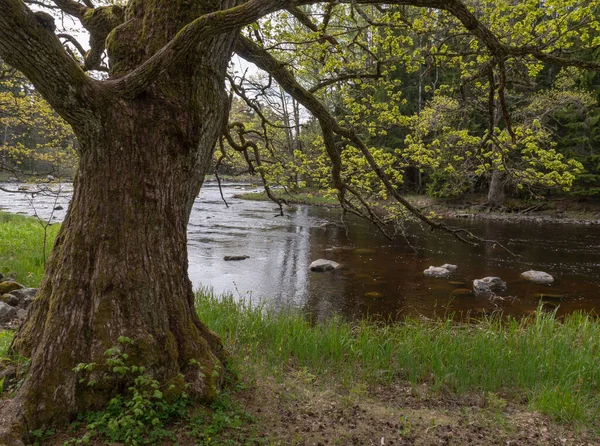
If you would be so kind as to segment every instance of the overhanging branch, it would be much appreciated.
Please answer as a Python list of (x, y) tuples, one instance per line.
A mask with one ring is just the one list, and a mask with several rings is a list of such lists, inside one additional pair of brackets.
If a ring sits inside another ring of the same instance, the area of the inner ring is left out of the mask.
[[(336, 120), (322, 103), (311, 93), (299, 84), (286, 67), (265, 50), (246, 38), (240, 36), (234, 51), (241, 57), (267, 72), (278, 82), (281, 87), (314, 115), (320, 123), (327, 152), (332, 163), (332, 173), (334, 181), (334, 185), (339, 192), (338, 197), (342, 206), (350, 204), (345, 196), (347, 192), (353, 193), (346, 185), (341, 176), (341, 154), (335, 143), (336, 136), (342, 138), (358, 148), (383, 185), (388, 194), (419, 220), (426, 224), (433, 230), (439, 230), (449, 233), (459, 240), (472, 246), (477, 246), (481, 243), (496, 243), (498, 242), (482, 239), (464, 228), (454, 228), (443, 223), (431, 220), (415, 207), (398, 192), (392, 181), (375, 160), (368, 148), (354, 130), (340, 126)], [(369, 217), (373, 214), (367, 204), (366, 211)], [(351, 208), (354, 212), (357, 208)], [(360, 196), (355, 195), (360, 200)]]
[(140, 66), (125, 76), (116, 80), (106, 81), (106, 85), (111, 91), (124, 97), (135, 97), (155, 81), (160, 74), (181, 60), (192, 51), (204, 40), (213, 36), (238, 29), (255, 21), (268, 14), (292, 4), (289, 0), (251, 0), (243, 4), (223, 11), (214, 12), (201, 16), (181, 29), (174, 38)]
[(79, 65), (65, 50), (56, 35), (37, 20), (36, 15), (20, 0), (0, 0), (0, 55), (5, 61), (25, 74), (42, 95), (63, 118), (73, 125), (83, 125), (89, 120), (89, 103), (94, 83), (83, 71)]

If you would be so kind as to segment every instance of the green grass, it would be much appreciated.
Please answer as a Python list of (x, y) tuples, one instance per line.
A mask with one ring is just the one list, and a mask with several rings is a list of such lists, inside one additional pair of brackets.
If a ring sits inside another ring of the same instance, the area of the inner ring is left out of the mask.
[[(10, 274), (19, 282), (27, 286), (38, 286), (43, 276), (44, 266), (44, 257), (43, 250), (44, 230), (38, 219), (0, 212), (0, 272), (5, 275)], [(50, 252), (59, 227), (56, 223), (48, 228), (48, 241), (46, 249), (46, 255)]]
[(324, 385), (341, 384), (350, 389), (360, 384), (388, 384), (397, 381), (418, 385), (427, 383), (430, 390), (439, 394), (498, 393), (519, 402), (526, 400), (530, 407), (564, 422), (575, 421), (593, 427), (600, 415), (600, 322), (590, 316), (578, 313), (559, 320), (552, 314), (539, 313), (535, 318), (519, 321), (486, 320), (477, 325), (458, 325), (450, 321), (424, 322), (412, 320), (393, 325), (382, 325), (365, 321), (355, 324), (333, 319), (326, 323), (313, 326), (300, 314), (293, 312), (278, 313), (264, 306), (250, 306), (229, 296), (217, 296), (204, 292), (198, 294), (197, 307), (201, 319), (224, 338), (234, 357), (255, 365), (275, 376), (284, 376), (292, 370), (314, 378), (316, 382)]
[(4, 331), (0, 330), (0, 358), (2, 358), (6, 355), (11, 341), (13, 336), (13, 332), (11, 331)]
[[(310, 189), (303, 189), (289, 193), (281, 189), (275, 189), (271, 191), (275, 197), (284, 199), (291, 204), (305, 204), (321, 206), (337, 206), (340, 204), (335, 197), (327, 196), (322, 191)], [(255, 201), (269, 201), (270, 199), (263, 190), (262, 192), (252, 192), (236, 195), (236, 198)]]

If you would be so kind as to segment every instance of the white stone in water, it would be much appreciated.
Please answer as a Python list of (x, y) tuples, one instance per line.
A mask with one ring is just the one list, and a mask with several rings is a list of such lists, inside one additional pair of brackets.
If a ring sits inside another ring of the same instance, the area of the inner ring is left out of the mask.
[(324, 272), (334, 270), (339, 268), (340, 264), (336, 262), (330, 260), (322, 259), (318, 259), (310, 264), (309, 269), (316, 272)]
[(476, 295), (489, 295), (492, 293), (506, 291), (507, 287), (506, 283), (498, 277), (489, 276), (481, 279), (475, 279), (473, 282), (473, 289)]
[(423, 271), (423, 272), (425, 276), (441, 278), (446, 278), (450, 276), (451, 275), (451, 271), (445, 268), (441, 267), (430, 266), (429, 268)]
[(524, 279), (535, 283), (542, 284), (546, 284), (548, 285), (553, 283), (554, 279), (550, 274), (540, 271), (531, 270), (521, 273), (520, 277)]
[(457, 271), (458, 267), (457, 265), (449, 264), (446, 263), (446, 264), (441, 265), (440, 268), (444, 268), (453, 273)]

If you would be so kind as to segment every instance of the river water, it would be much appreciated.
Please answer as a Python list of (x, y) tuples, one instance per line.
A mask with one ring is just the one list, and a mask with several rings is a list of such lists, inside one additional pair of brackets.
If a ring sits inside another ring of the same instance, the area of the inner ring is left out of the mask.
[[(530, 314), (537, 308), (542, 294), (548, 308), (558, 307), (559, 314), (580, 310), (596, 311), (600, 310), (600, 226), (566, 225), (542, 223), (513, 223), (479, 220), (462, 220), (453, 222), (487, 239), (497, 240), (519, 256), (515, 258), (499, 247), (472, 248), (445, 234), (409, 228), (409, 239), (416, 252), (403, 240), (391, 242), (378, 233), (369, 223), (351, 219), (345, 228), (340, 223), (339, 210), (302, 206), (278, 218), (275, 204), (268, 202), (255, 202), (232, 198), (243, 192), (247, 185), (228, 184), (222, 189), (230, 207), (225, 207), (215, 183), (206, 183), (194, 205), (188, 229), (189, 273), (194, 286), (210, 286), (218, 293), (230, 291), (238, 298), (266, 301), (278, 307), (296, 307), (306, 312), (317, 322), (338, 313), (351, 320), (366, 316), (388, 319), (407, 315), (433, 317), (454, 313), (461, 317), (498, 311), (515, 316)], [(69, 199), (69, 185), (64, 185), (56, 204), (54, 197), (39, 194), (32, 200), (30, 195), (11, 194), (0, 191), (0, 209), (15, 213), (34, 214), (60, 222), (64, 217)], [(509, 284), (505, 299), (494, 302), (468, 294), (473, 279), (497, 275)], [(451, 279), (424, 278), (423, 271), (429, 266), (451, 263), (460, 267)], [(519, 278), (519, 273), (531, 269), (546, 271), (556, 278), (551, 286), (531, 284)], [(309, 264), (319, 258), (331, 259), (345, 266), (341, 270), (325, 273), (309, 272)], [(223, 261), (226, 255), (249, 255), (249, 259), (242, 261)], [(58, 204), (65, 209), (52, 211)]]

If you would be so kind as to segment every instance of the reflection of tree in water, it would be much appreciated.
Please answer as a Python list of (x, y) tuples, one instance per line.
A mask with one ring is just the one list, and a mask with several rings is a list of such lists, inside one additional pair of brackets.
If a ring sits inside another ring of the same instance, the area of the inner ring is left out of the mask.
[[(309, 272), (310, 292), (303, 308), (305, 312), (309, 314), (313, 323), (322, 322), (334, 314), (339, 314), (345, 317), (349, 317), (354, 309), (352, 305), (352, 290), (347, 286), (351, 284), (347, 278), (346, 269), (322, 273)], [(331, 250), (332, 247), (348, 246), (349, 242), (344, 229), (331, 223), (323, 226), (310, 229), (313, 242), (309, 247), (307, 254), (309, 263), (320, 258), (332, 260), (342, 264), (343, 268), (347, 268), (341, 253)]]
[(271, 291), (276, 294), (276, 304), (279, 308), (294, 307), (300, 307), (307, 298), (308, 294), (308, 254), (311, 243), (307, 207), (300, 207), (292, 217), (292, 224), (288, 225), (282, 235), (281, 247), (270, 253), (277, 256), (273, 261), (275, 268), (271, 262), (267, 262), (264, 274), (265, 277), (272, 277)]

